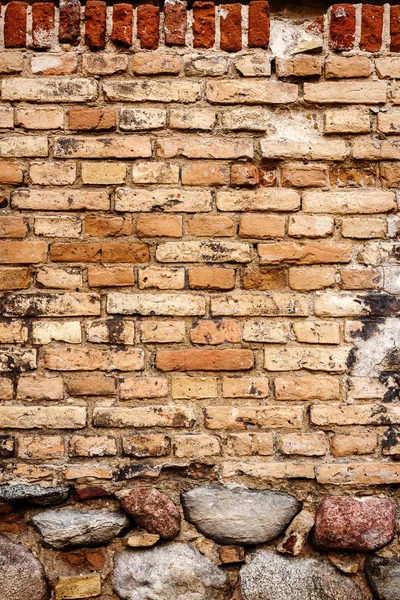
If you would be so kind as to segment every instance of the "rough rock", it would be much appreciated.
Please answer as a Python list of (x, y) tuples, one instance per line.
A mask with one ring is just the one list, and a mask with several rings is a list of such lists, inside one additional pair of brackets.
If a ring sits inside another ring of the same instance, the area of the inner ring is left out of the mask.
[(289, 494), (266, 490), (247, 490), (239, 488), (230, 488), (218, 485), (209, 485), (195, 488), (181, 495), (185, 517), (190, 522), (204, 535), (222, 544), (257, 544), (269, 541), (277, 537), (300, 510), (301, 504), (298, 500)]
[(107, 544), (129, 527), (129, 519), (121, 512), (102, 510), (65, 509), (63, 510), (48, 510), (37, 514), (32, 517), (32, 522), (41, 534), (44, 544), (56, 549), (64, 549), (82, 546), (96, 546)]
[(284, 538), (277, 547), (278, 551), (284, 553), (291, 554), (295, 556), (299, 555), (307, 540), (309, 534), (314, 524), (314, 515), (310, 511), (302, 510), (293, 520), (286, 531)]
[(366, 600), (366, 596), (351, 578), (340, 574), (329, 562), (317, 559), (303, 559), (288, 557), (270, 552), (263, 551), (256, 554), (253, 560), (241, 569), (240, 576), (243, 600)]
[(139, 532), (141, 533), (136, 533), (130, 536), (127, 540), (127, 546), (132, 547), (150, 547), (155, 545), (159, 541), (160, 537), (158, 534), (153, 534), (146, 532)]
[(0, 535), (0, 600), (47, 600), (49, 597), (49, 592), (43, 568), (41, 564), (33, 555), (29, 550), (20, 545), (13, 542), (5, 536)]
[(35, 505), (42, 506), (51, 506), (61, 504), (67, 500), (69, 495), (70, 490), (69, 486), (50, 487), (48, 488), (42, 487), (38, 485), (24, 485), (6, 485), (0, 487), (0, 501), (16, 503), (25, 502)]
[(121, 503), (125, 511), (132, 516), (139, 525), (151, 533), (158, 534), (161, 538), (168, 539), (174, 538), (180, 532), (181, 517), (173, 501), (166, 495), (160, 492), (155, 488), (136, 488), (121, 498)]
[(230, 596), (230, 586), (226, 574), (213, 563), (188, 544), (174, 544), (145, 550), (127, 550), (116, 552), (114, 559), (114, 567), (113, 586), (116, 593), (124, 600), (148, 600), (152, 599), (163, 600), (227, 600)]
[(388, 558), (384, 558), (377, 556), (371, 556), (366, 560), (365, 569), (367, 579), (378, 600), (400, 600), (400, 557)]
[(395, 532), (395, 507), (389, 500), (371, 497), (354, 498), (345, 496), (329, 496), (324, 499), (319, 506), (315, 518), (314, 541), (315, 545), (322, 548), (342, 550), (364, 551), (373, 550), (383, 547), (393, 539)]

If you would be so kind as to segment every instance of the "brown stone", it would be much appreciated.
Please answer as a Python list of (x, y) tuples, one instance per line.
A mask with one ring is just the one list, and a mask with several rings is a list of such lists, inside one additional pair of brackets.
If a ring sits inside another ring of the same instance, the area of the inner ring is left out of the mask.
[(137, 6), (137, 35), (141, 44), (141, 48), (150, 49), (154, 50), (158, 48), (159, 38), (159, 31), (160, 11), (159, 7), (147, 4)]
[(160, 535), (164, 539), (171, 539), (177, 536), (180, 530), (181, 517), (173, 501), (166, 495), (153, 488), (145, 488), (141, 487), (133, 490), (121, 499), (122, 506), (127, 513), (133, 516), (135, 521), (148, 532)]
[(187, 2), (179, 0), (175, 2), (169, 2), (164, 4), (164, 27), (165, 41), (166, 45), (171, 46), (175, 45), (184, 47), (186, 39), (187, 17)]
[(80, 8), (81, 6), (79, 0), (60, 0), (59, 29), (59, 42), (62, 44), (69, 44), (73, 46), (78, 45), (80, 38)]
[(384, 9), (385, 7), (376, 5), (362, 4), (361, 36), (360, 43), (360, 49), (367, 52), (377, 52), (381, 49), (382, 43)]
[(20, 47), (24, 47), (26, 44), (27, 10), (27, 2), (15, 1), (13, 0), (7, 5), (4, 22), (4, 44), (6, 48)]
[(219, 558), (222, 564), (239, 563), (245, 561), (245, 554), (243, 546), (221, 546), (219, 549)]
[(106, 2), (99, 0), (87, 0), (85, 7), (85, 44), (92, 50), (99, 50), (105, 48), (106, 36)]
[(249, 47), (253, 47), (268, 48), (270, 36), (270, 19), (269, 2), (262, 0), (252, 0), (249, 5), (248, 42)]
[(393, 538), (395, 534), (395, 522), (396, 508), (389, 500), (371, 497), (328, 496), (319, 505), (315, 518), (314, 542), (316, 546), (327, 549), (361, 551), (372, 551), (387, 545)]
[(242, 50), (242, 5), (238, 3), (234, 4), (220, 5), (220, 49), (230, 52), (236, 52)]
[(132, 43), (133, 19), (133, 8), (131, 4), (123, 3), (113, 5), (113, 26), (111, 35), (111, 39), (114, 43), (129, 47)]
[(215, 6), (213, 2), (209, 1), (195, 1), (193, 5), (193, 44), (195, 48), (211, 48), (214, 46), (215, 38)]
[(355, 39), (356, 21), (356, 11), (354, 6), (350, 4), (334, 4), (331, 9), (330, 35), (329, 44), (330, 48), (335, 51), (347, 51), (353, 48)]
[(51, 2), (37, 2), (32, 5), (32, 43), (34, 48), (46, 49), (51, 47), (54, 34), (54, 4)]

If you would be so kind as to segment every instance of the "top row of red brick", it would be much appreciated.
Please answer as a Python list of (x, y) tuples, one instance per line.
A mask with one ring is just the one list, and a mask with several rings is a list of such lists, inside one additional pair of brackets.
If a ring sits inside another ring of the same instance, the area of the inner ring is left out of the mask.
[[(117, 45), (129, 47), (133, 44), (134, 22), (136, 23), (136, 35), (142, 49), (157, 49), (161, 40), (168, 46), (185, 46), (189, 39), (194, 48), (214, 48), (216, 41), (216, 7), (213, 1), (194, 1), (189, 28), (186, 0), (166, 0), (161, 20), (159, 6), (143, 4), (134, 9), (130, 3), (120, 3), (113, 5), (109, 39)], [(243, 32), (244, 22), (242, 5), (238, 3), (219, 6), (219, 46), (221, 50), (232, 52), (240, 51), (244, 40), (248, 47), (268, 49), (270, 38), (270, 14), (268, 1), (263, 0), (251, 0), (248, 7), (248, 22), (245, 36)], [(105, 49), (107, 34), (107, 3), (102, 0), (87, 0), (83, 9), (79, 0), (60, 0), (58, 36), (58, 43), (76, 46), (81, 43), (81, 27), (84, 20), (84, 43), (92, 50)], [(325, 26), (328, 30), (330, 49), (337, 52), (353, 50), (356, 42), (356, 7), (351, 4), (336, 4), (331, 7), (328, 20), (321, 16), (309, 30), (323, 36)], [(36, 49), (52, 48), (57, 38), (55, 14), (55, 5), (51, 2), (37, 2), (32, 5), (32, 29), (30, 46)], [(13, 0), (4, 7), (4, 44), (6, 48), (27, 47), (27, 24), (28, 2)], [(361, 5), (361, 24), (360, 49), (367, 52), (378, 52), (382, 49), (385, 11), (383, 6)], [(400, 6), (390, 6), (390, 52), (400, 52)]]

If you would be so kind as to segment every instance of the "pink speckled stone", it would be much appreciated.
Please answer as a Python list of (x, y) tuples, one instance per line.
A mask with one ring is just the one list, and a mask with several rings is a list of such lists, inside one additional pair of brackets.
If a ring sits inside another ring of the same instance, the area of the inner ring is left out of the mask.
[(393, 539), (395, 532), (395, 507), (390, 501), (372, 497), (362, 497), (358, 498), (343, 496), (329, 496), (322, 501), (318, 508), (315, 519), (314, 544), (322, 548), (341, 550), (368, 551), (375, 550), (384, 546)]

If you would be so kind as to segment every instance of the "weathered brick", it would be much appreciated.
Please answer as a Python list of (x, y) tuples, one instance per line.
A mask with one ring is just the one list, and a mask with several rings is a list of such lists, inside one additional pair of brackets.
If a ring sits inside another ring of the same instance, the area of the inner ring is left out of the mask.
[(206, 76), (217, 77), (226, 74), (228, 69), (228, 62), (227, 57), (223, 56), (213, 55), (196, 54), (184, 57), (183, 64), (185, 75), (192, 76)]
[(78, 63), (77, 56), (73, 54), (37, 54), (32, 56), (31, 61), (31, 70), (34, 75), (69, 75), (74, 73), (77, 71)]
[(151, 216), (139, 216), (136, 223), (136, 232), (139, 237), (174, 237), (178, 238), (183, 236), (183, 231), (182, 216), (177, 216), (163, 215), (161, 216), (153, 215)]
[(160, 138), (157, 142), (157, 155), (162, 158), (169, 158), (181, 156), (188, 158), (223, 159), (252, 158), (254, 154), (253, 144), (252, 140), (246, 139), (229, 139), (219, 138), (205, 139), (193, 136), (178, 137)]
[(285, 217), (269, 215), (269, 216), (252, 215), (248, 214), (241, 217), (239, 228), (239, 237), (264, 239), (284, 237), (285, 233), (285, 225), (286, 221)]
[(135, 327), (134, 322), (129, 320), (123, 320), (116, 318), (106, 319), (90, 322), (87, 327), (87, 341), (94, 343), (122, 344), (129, 345), (134, 345)]
[(238, 3), (233, 4), (222, 4), (219, 11), (220, 19), (220, 49), (230, 52), (239, 52), (242, 48), (242, 5)]
[(290, 215), (288, 232), (290, 237), (309, 237), (314, 238), (325, 237), (333, 234), (334, 226), (334, 221), (333, 217), (325, 216), (312, 216), (299, 214), (291, 216)]
[(252, 350), (198, 350), (190, 349), (188, 350), (181, 350), (159, 351), (157, 354), (157, 366), (161, 371), (232, 371), (252, 369), (254, 362), (254, 358)]
[(62, 436), (47, 435), (45, 436), (28, 436), (20, 437), (18, 443), (18, 458), (28, 460), (34, 459), (39, 460), (47, 460), (64, 458), (65, 448), (64, 440)]
[(0, 139), (0, 157), (44, 157), (48, 156), (48, 141), (46, 137), (42, 136), (9, 136)]
[(237, 294), (233, 293), (220, 296), (211, 297), (211, 311), (214, 316), (308, 316), (308, 308), (305, 296), (281, 292), (275, 292), (270, 294), (255, 294), (245, 293)]
[(0, 57), (0, 73), (4, 74), (15, 73), (21, 72), (23, 68), (23, 53), (19, 52), (11, 52), (3, 51)]
[(99, 138), (81, 137), (77, 136), (73, 137), (60, 137), (55, 139), (54, 156), (58, 158), (126, 158), (151, 157), (151, 147), (149, 138), (135, 136), (133, 135), (127, 135), (122, 137), (107, 137)]
[(359, 82), (351, 82), (342, 81), (338, 82), (304, 83), (304, 98), (306, 102), (325, 104), (375, 104), (386, 103), (387, 89), (387, 83), (377, 81)]
[(183, 289), (185, 286), (185, 273), (183, 268), (165, 268), (154, 266), (152, 266), (145, 269), (139, 269), (138, 276), (138, 285), (140, 289), (146, 289), (150, 288), (161, 289)]
[(310, 417), (311, 423), (321, 426), (334, 425), (383, 425), (398, 424), (400, 417), (399, 407), (395, 406), (378, 405), (367, 404), (369, 405), (313, 405), (311, 408)]
[(80, 315), (95, 316), (100, 314), (100, 297), (94, 294), (78, 293), (61, 293), (38, 292), (26, 294), (10, 294), (4, 299), (3, 308), (3, 315), (6, 316), (75, 316)]
[(116, 126), (116, 115), (114, 109), (102, 108), (103, 109), (93, 108), (82, 108), (71, 108), (68, 115), (69, 119), (69, 128), (72, 130), (103, 130), (114, 129)]
[(261, 290), (273, 290), (286, 288), (286, 274), (284, 269), (272, 269), (265, 267), (258, 267), (256, 268), (247, 268), (242, 271), (242, 285), (244, 289)]
[(13, 128), (14, 124), (14, 112), (12, 108), (4, 107), (0, 107), (0, 128), (4, 129), (9, 128)]
[(70, 268), (55, 268), (48, 266), (44, 266), (37, 271), (36, 282), (41, 286), (46, 288), (67, 289), (74, 290), (82, 286), (82, 274), (80, 269)]
[(170, 450), (170, 441), (168, 437), (162, 434), (138, 434), (140, 435), (127, 434), (122, 437), (123, 454), (130, 456), (134, 456), (138, 458), (156, 457), (168, 455)]
[(286, 343), (289, 339), (289, 335), (290, 331), (288, 323), (278, 323), (259, 321), (253, 321), (247, 320), (243, 327), (243, 340), (252, 342), (275, 343)]
[(90, 287), (107, 287), (130, 286), (135, 285), (135, 275), (132, 267), (92, 267), (88, 266), (88, 283)]
[(28, 6), (26, 2), (12, 0), (6, 7), (4, 22), (4, 44), (6, 48), (19, 47), (24, 47), (26, 43), (27, 15), (27, 10)]
[(48, 400), (60, 400), (64, 397), (63, 386), (63, 379), (60, 377), (46, 377), (31, 375), (23, 375), (18, 379), (17, 394), (17, 398), (21, 399)]
[(47, 162), (31, 162), (30, 166), (29, 175), (31, 182), (38, 185), (65, 186), (74, 184), (76, 177), (76, 166), (74, 163), (52, 162), (45, 161)]
[(236, 434), (228, 434), (225, 453), (232, 456), (249, 456), (253, 455), (266, 456), (274, 454), (274, 450), (273, 437), (271, 433), (240, 433)]
[(381, 272), (376, 269), (343, 269), (339, 272), (341, 280), (341, 288), (344, 289), (357, 290), (382, 288), (382, 281)]
[(15, 320), (7, 321), (3, 323), (0, 323), (0, 343), (10, 343), (10, 344), (27, 342), (28, 338), (28, 333), (26, 325), (23, 322)]
[(329, 134), (348, 133), (368, 133), (371, 129), (371, 121), (369, 111), (362, 109), (342, 109), (327, 110), (324, 115), (324, 132)]
[(249, 3), (248, 24), (248, 44), (250, 48), (253, 47), (268, 48), (270, 36), (270, 17), (269, 4), (267, 1), (259, 0), (253, 0)]
[(320, 456), (326, 455), (326, 441), (325, 434), (321, 433), (293, 433), (281, 435), (279, 442), (279, 450), (282, 454), (287, 455)]
[(28, 288), (30, 281), (30, 272), (29, 268), (20, 268), (7, 267), (3, 268), (0, 268), (0, 290), (5, 290), (5, 291)]
[(64, 113), (62, 108), (45, 108), (39, 107), (31, 108), (22, 108), (17, 110), (16, 117), (16, 124), (28, 129), (59, 129), (63, 127), (64, 117)]
[(111, 436), (93, 436), (75, 435), (70, 438), (68, 456), (79, 457), (113, 456), (117, 455), (117, 446), (115, 438)]
[(360, 49), (367, 52), (379, 52), (382, 45), (384, 11), (384, 7), (382, 6), (363, 4), (362, 7), (361, 32), (360, 45)]
[(98, 407), (94, 409), (93, 420), (94, 427), (134, 427), (138, 428), (159, 427), (182, 428), (189, 428), (193, 426), (195, 420), (195, 416), (193, 410), (189, 408), (181, 406), (163, 406), (127, 407), (104, 408)]
[(247, 79), (244, 81), (236, 80), (215, 82), (211, 81), (206, 83), (206, 96), (208, 101), (212, 103), (225, 104), (286, 104), (298, 101), (298, 87), (293, 84), (274, 82), (266, 82), (262, 87), (258, 80)]
[(113, 25), (111, 35), (111, 40), (116, 44), (128, 47), (132, 44), (133, 22), (133, 8), (131, 4), (123, 3), (119, 3), (113, 5), (113, 14), (112, 19)]
[(99, 50), (105, 48), (106, 36), (106, 3), (100, 0), (88, 0), (85, 6), (85, 44), (92, 50)]
[(78, 347), (65, 347), (54, 348), (44, 350), (44, 359), (46, 368), (50, 370), (71, 371), (90, 371), (95, 370), (110, 371), (114, 370), (127, 371), (141, 370), (144, 366), (144, 354), (143, 350), (134, 348), (124, 349), (97, 349)]
[(312, 464), (299, 464), (288, 462), (282, 463), (272, 462), (268, 463), (264, 461), (260, 463), (251, 463), (247, 462), (226, 462), (222, 463), (222, 475), (225, 477), (232, 477), (236, 475), (245, 475), (257, 478), (261, 481), (273, 479), (288, 479), (292, 478), (315, 479), (314, 468)]
[(224, 376), (222, 380), (222, 396), (228, 398), (266, 398), (269, 394), (269, 380), (265, 377), (258, 377), (250, 376), (242, 377), (236, 376), (232, 377)]
[(258, 251), (260, 258), (260, 264), (283, 264), (281, 263), (294, 264), (345, 263), (351, 261), (352, 247), (350, 243), (331, 241), (310, 241), (302, 244), (295, 242), (277, 242), (266, 244), (258, 244)]
[(138, 5), (136, 13), (137, 17), (137, 35), (140, 41), (141, 48), (151, 49), (152, 50), (157, 49), (158, 45), (159, 31), (160, 11), (159, 7), (148, 4)]
[(332, 455), (336, 457), (370, 454), (374, 452), (378, 444), (378, 438), (376, 433), (364, 432), (361, 436), (354, 433), (350, 434), (335, 434), (330, 442), (330, 450)]
[(275, 391), (277, 400), (286, 401), (298, 401), (319, 399), (324, 400), (338, 400), (340, 396), (340, 387), (339, 380), (333, 377), (309, 376), (298, 376), (292, 377), (288, 376), (286, 377), (279, 377), (275, 379)]
[(176, 262), (212, 262), (217, 263), (230, 261), (228, 262), (246, 263), (251, 262), (252, 259), (250, 246), (248, 244), (226, 241), (221, 241), (216, 244), (209, 242), (189, 241), (187, 242), (170, 242), (160, 243), (157, 248), (156, 257), (159, 262), (175, 263)]
[(299, 77), (305, 77), (320, 76), (322, 73), (322, 62), (320, 56), (298, 56), (290, 59), (278, 58), (276, 61), (276, 69), (278, 77), (290, 77), (294, 76)]
[(218, 345), (226, 342), (231, 343), (240, 343), (241, 339), (241, 325), (238, 321), (226, 319), (220, 320), (210, 320), (201, 320), (193, 323), (190, 332), (190, 338), (193, 343), (197, 344)]
[(336, 323), (320, 321), (308, 322), (305, 321), (301, 322), (293, 323), (293, 331), (297, 341), (304, 343), (329, 344), (340, 344), (340, 332), (339, 323)]
[(80, 243), (52, 243), (50, 249), (50, 257), (53, 262), (77, 262), (132, 263), (145, 263), (149, 261), (149, 252), (147, 244), (127, 241), (104, 241), (106, 242)]
[(211, 48), (214, 46), (215, 38), (215, 6), (213, 2), (196, 0), (193, 5), (193, 44), (195, 48)]
[(187, 81), (182, 79), (178, 82), (161, 80), (157, 81), (142, 80), (138, 81), (120, 80), (104, 80), (103, 85), (104, 94), (106, 99), (112, 101), (141, 102), (180, 102), (187, 103), (194, 102), (199, 99), (201, 89), (199, 82)]
[(90, 162), (83, 162), (81, 169), (82, 184), (93, 184), (100, 185), (121, 184), (125, 182), (127, 165), (120, 163), (101, 163), (101, 164)]
[[(131, 64), (133, 72), (137, 75), (163, 75), (170, 74), (175, 75), (179, 73), (180, 69), (180, 59), (169, 54), (137, 53), (133, 56)], [(158, 89), (156, 85), (153, 89)]]
[(303, 199), (303, 210), (308, 213), (330, 213), (351, 214), (355, 213), (367, 214), (391, 212), (396, 209), (397, 206), (394, 194), (391, 192), (376, 190), (365, 190), (359, 191), (347, 190), (345, 191), (319, 192), (309, 191), (305, 192)]
[(290, 187), (326, 187), (328, 184), (328, 170), (322, 165), (309, 165), (293, 164), (295, 165), (285, 166), (281, 172), (282, 182), (283, 186)]
[(61, 341), (71, 343), (79, 343), (82, 341), (80, 321), (68, 321), (56, 322), (47, 320), (45, 321), (35, 321), (32, 326), (32, 339), (35, 344), (48, 344), (54, 341)]
[(372, 64), (370, 59), (365, 56), (351, 56), (353, 57), (335, 56), (333, 55), (328, 57), (325, 63), (325, 76), (328, 78), (341, 78), (370, 77), (372, 70)]
[(38, 2), (32, 5), (32, 44), (34, 48), (46, 49), (51, 47), (55, 39), (54, 4), (51, 2)]
[(107, 311), (111, 314), (130, 314), (153, 315), (179, 316), (196, 315), (201, 315), (205, 313), (205, 301), (204, 297), (199, 295), (179, 294), (133, 294), (109, 293), (107, 301)]
[(169, 126), (171, 129), (186, 130), (201, 130), (208, 131), (213, 129), (215, 124), (216, 118), (215, 110), (209, 109), (201, 109), (199, 108), (194, 111), (189, 109), (182, 108), (178, 109), (173, 109), (170, 111), (169, 122)]
[(299, 406), (292, 406), (289, 408), (277, 406), (242, 406), (238, 407), (224, 406), (211, 406), (205, 408), (205, 417), (206, 427), (210, 429), (245, 430), (247, 425), (262, 427), (267, 427), (273, 429), (277, 428), (300, 429), (303, 415), (303, 408)]
[(235, 225), (232, 219), (223, 215), (217, 216), (195, 215), (187, 224), (187, 229), (190, 234), (197, 237), (232, 237), (235, 233)]
[(347, 51), (352, 49), (355, 41), (356, 25), (356, 11), (354, 6), (350, 4), (336, 4), (331, 7), (330, 21), (329, 44), (331, 49), (337, 51)]
[(126, 378), (120, 383), (121, 399), (126, 400), (136, 398), (158, 398), (168, 396), (168, 383), (166, 378), (158, 377), (136, 377), (134, 378)]
[(269, 159), (289, 159), (312, 160), (328, 160), (339, 161), (344, 159), (350, 153), (345, 141), (339, 140), (327, 140), (311, 142), (285, 141), (270, 141), (269, 138), (261, 140), (261, 152), (263, 157)]
[(203, 289), (226, 290), (233, 289), (235, 284), (235, 273), (233, 269), (229, 269), (217, 267), (196, 267), (188, 270), (189, 287), (193, 289)]
[(47, 253), (47, 242), (34, 241), (14, 242), (0, 241), (0, 264), (11, 264), (18, 263), (20, 264), (41, 263), (46, 261)]
[(63, 216), (59, 215), (55, 217), (47, 216), (39, 217), (35, 217), (34, 227), (35, 235), (49, 237), (61, 237), (76, 238), (80, 235), (82, 228), (80, 219), (74, 216)]
[(187, 4), (185, 0), (170, 0), (164, 4), (164, 32), (166, 45), (171, 46), (175, 45), (184, 46), (186, 39), (187, 17)]
[(59, 42), (62, 44), (70, 44), (73, 46), (79, 45), (80, 33), (80, 8), (81, 6), (79, 0), (60, 0), (59, 25)]
[(398, 75), (398, 71), (400, 67), (400, 61), (399, 57), (391, 56), (386, 57), (377, 57), (375, 61), (377, 73), (380, 78), (391, 78), (396, 79)]
[(390, 52), (398, 52), (400, 49), (400, 10), (399, 6), (391, 6), (390, 9)]
[(85, 230), (86, 234), (92, 237), (116, 237), (128, 235), (132, 235), (133, 229), (131, 219), (117, 216), (108, 216), (90, 215), (85, 218)]
[(165, 127), (166, 123), (166, 114), (165, 110), (157, 109), (144, 109), (136, 108), (134, 109), (122, 109), (120, 117), (120, 128), (124, 130), (131, 130), (129, 131), (140, 130), (157, 129)]
[(79, 377), (79, 376), (69, 379), (66, 383), (69, 394), (76, 396), (107, 396), (116, 394), (116, 382), (114, 378), (103, 375), (97, 375), (95, 376), (85, 376)]
[(75, 406), (53, 406), (49, 407), (41, 406), (0, 406), (0, 423), (2, 428), (8, 429), (77, 429), (85, 427), (86, 423), (86, 408)]
[(236, 211), (248, 211), (252, 210), (261, 211), (288, 211), (297, 210), (300, 206), (300, 197), (298, 193), (293, 190), (278, 188), (272, 189), (261, 189), (246, 191), (242, 190), (238, 191), (218, 191), (216, 195), (216, 201), (218, 210), (231, 212)]
[(164, 161), (155, 162), (145, 161), (137, 161), (132, 167), (132, 179), (134, 183), (144, 183), (148, 184), (153, 183), (171, 184), (179, 182), (179, 166), (170, 162)]
[(21, 217), (15, 216), (0, 216), (0, 238), (25, 238), (28, 232), (28, 229), (24, 221)]
[(58, 79), (46, 78), (21, 78), (17, 79), (11, 78), (2, 80), (2, 98), (5, 100), (15, 101), (46, 102), (86, 102), (94, 100), (97, 95), (97, 84), (95, 80), (83, 78)]
[(226, 185), (229, 181), (228, 168), (217, 163), (211, 162), (209, 163), (197, 162), (182, 166), (181, 174), (182, 185), (197, 186), (205, 186), (209, 187), (214, 186)]
[(174, 436), (172, 445), (175, 456), (182, 458), (188, 457), (188, 458), (212, 456), (219, 455), (221, 452), (220, 442), (218, 437), (206, 434), (192, 434), (188, 435), (178, 435)]
[(350, 347), (305, 347), (275, 346), (270, 349), (265, 349), (264, 366), (267, 370), (274, 371), (292, 371), (304, 369), (314, 371), (321, 371), (342, 372), (347, 369), (347, 361), (350, 351)]
[(185, 323), (176, 321), (146, 321), (140, 324), (140, 338), (143, 343), (162, 343), (183, 342), (185, 338)]
[(149, 190), (141, 188), (126, 188), (117, 188), (115, 195), (115, 210), (125, 212), (153, 212), (161, 209), (166, 212), (210, 212), (212, 205), (212, 199), (211, 192), (207, 190), (193, 190), (169, 188), (159, 188), (155, 190)]
[(380, 463), (369, 463), (368, 464), (356, 463), (348, 463), (345, 465), (329, 465), (317, 466), (316, 473), (317, 482), (322, 484), (345, 485), (371, 485), (394, 484), (400, 482), (400, 473), (399, 466), (394, 464)]
[(22, 183), (24, 175), (23, 170), (23, 165), (18, 163), (10, 162), (2, 162), (0, 176), (0, 183), (9, 184), (15, 184)]

